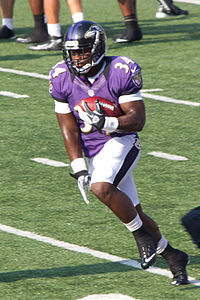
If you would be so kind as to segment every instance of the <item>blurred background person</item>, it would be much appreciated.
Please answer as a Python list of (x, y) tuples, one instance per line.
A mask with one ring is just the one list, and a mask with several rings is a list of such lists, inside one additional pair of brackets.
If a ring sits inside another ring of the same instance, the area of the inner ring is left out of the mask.
[[(116, 36), (113, 39), (115, 43), (126, 43), (131, 42), (138, 41), (142, 39), (142, 33), (141, 29), (138, 24), (136, 5), (136, 0), (118, 0), (118, 4), (124, 18), (126, 30), (123, 34)], [(183, 10), (174, 5), (172, 0), (157, 0), (159, 3), (158, 12), (157, 10), (156, 17), (158, 18), (162, 18), (174, 16), (184, 16), (188, 15), (188, 11), (187, 10)]]
[[(60, 50), (62, 46), (62, 39), (61, 28), (59, 20), (60, 4), (60, 0), (29, 0), (30, 5), (34, 20), (35, 26), (33, 33), (29, 36), (24, 38), (17, 38), (16, 42), (25, 43), (31, 43), (36, 44), (29, 47), (30, 50)], [(123, 34), (115, 36), (113, 39), (115, 43), (124, 43), (138, 41), (142, 39), (142, 31), (138, 24), (136, 8), (136, 0), (118, 0), (118, 4), (124, 18), (126, 30)], [(13, 28), (13, 13), (15, 0), (0, 0), (0, 5), (2, 17), (2, 27), (0, 30), (0, 39), (15, 39), (15, 34)], [(173, 4), (173, 0), (157, 0), (159, 3), (158, 11), (156, 13), (156, 18), (163, 18), (173, 16), (184, 16), (188, 15), (188, 11), (179, 8)], [(81, 0), (65, 0), (71, 13), (73, 22), (76, 22), (84, 20), (84, 15)], [(47, 24), (45, 23), (44, 12), (47, 20)]]
[[(30, 7), (33, 15), (34, 23), (34, 29), (32, 34), (24, 39), (18, 38), (17, 41), (25, 43), (32, 43), (41, 42), (47, 39), (48, 37), (47, 27), (44, 18), (43, 0), (29, 0)], [(0, 39), (16, 39), (13, 27), (13, 16), (14, 10), (15, 0), (0, 0), (0, 4), (2, 19), (2, 27), (0, 30)]]
[(27, 43), (25, 44), (32, 43), (39, 43), (44, 41), (48, 39), (48, 35), (47, 26), (44, 13), (44, 9), (43, 0), (29, 0), (29, 2), (33, 17), (35, 26), (33, 31), (32, 34), (24, 38), (17, 38), (16, 41), (22, 43)]
[[(15, 40), (19, 43), (28, 44), (36, 44), (28, 47), (31, 50), (60, 50), (62, 46), (62, 39), (61, 26), (59, 21), (60, 5), (60, 0), (29, 0), (29, 2), (33, 17), (34, 21), (34, 28), (33, 32), (29, 36), (22, 38), (20, 37)], [(16, 39), (13, 27), (13, 14), (14, 10), (15, 0), (0, 0), (0, 5), (2, 17), (2, 27), (0, 30), (0, 39)], [(81, 0), (65, 0), (68, 6), (74, 23), (84, 20), (84, 15)]]
[(15, 0), (0, 0), (0, 7), (2, 18), (2, 26), (0, 30), (0, 39), (14, 39), (16, 38), (15, 35), (13, 28), (13, 16), (14, 6)]
[[(62, 47), (62, 38), (61, 27), (59, 19), (60, 7), (60, 1), (58, 0), (44, 0), (44, 9), (47, 21), (47, 25), (48, 37), (44, 42), (29, 46), (29, 50), (37, 51), (44, 50), (60, 50)], [(84, 20), (84, 15), (81, 1), (79, 0), (66, 0), (66, 2), (68, 6), (74, 23)]]
[(125, 43), (129, 42), (138, 41), (142, 39), (142, 32), (138, 24), (137, 18), (136, 5), (136, 0), (118, 0), (118, 4), (124, 18), (125, 24), (126, 29), (124, 33), (118, 36), (115, 36), (113, 39), (115, 43)]
[(185, 16), (189, 14), (190, 13), (186, 10), (182, 10), (182, 9), (178, 7), (173, 4), (173, 0), (158, 0), (159, 4), (158, 11), (156, 13), (156, 17), (158, 18), (162, 18), (178, 16)]

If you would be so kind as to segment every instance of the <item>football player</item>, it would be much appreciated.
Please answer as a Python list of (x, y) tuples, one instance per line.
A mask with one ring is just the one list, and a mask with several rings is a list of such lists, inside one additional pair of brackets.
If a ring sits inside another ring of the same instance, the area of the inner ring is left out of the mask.
[[(188, 254), (172, 247), (160, 232), (156, 223), (142, 211), (132, 173), (138, 161), (140, 154), (140, 143), (137, 131), (141, 131), (145, 123), (145, 106), (140, 93), (142, 86), (141, 70), (137, 62), (128, 57), (121, 56), (106, 56), (106, 34), (100, 25), (90, 21), (82, 21), (72, 25), (64, 37), (63, 50), (64, 61), (59, 62), (50, 72), (50, 84), (49, 91), (55, 102), (55, 110), (73, 172), (72, 176), (77, 179), (79, 188), (86, 203), (90, 203), (87, 193), (90, 188), (96, 197), (111, 209), (111, 210), (132, 233), (137, 244), (140, 256), (141, 267), (145, 269), (154, 264), (158, 254), (162, 255), (168, 263), (173, 275), (173, 285), (188, 284), (186, 269), (188, 261)], [(85, 98), (97, 96), (115, 102), (121, 110), (122, 114), (118, 117), (105, 115), (97, 100), (94, 111), (88, 108)], [(83, 106), (80, 105), (80, 100)]]
[[(48, 37), (43, 41), (41, 43), (37, 43), (34, 45), (29, 46), (28, 49), (34, 51), (52, 51), (61, 50), (62, 48), (62, 40), (61, 25), (59, 20), (60, 6), (60, 0), (41, 0), (44, 4), (44, 9), (47, 22)], [(66, 3), (68, 6), (74, 23), (84, 20), (84, 15), (81, 0), (66, 0)]]

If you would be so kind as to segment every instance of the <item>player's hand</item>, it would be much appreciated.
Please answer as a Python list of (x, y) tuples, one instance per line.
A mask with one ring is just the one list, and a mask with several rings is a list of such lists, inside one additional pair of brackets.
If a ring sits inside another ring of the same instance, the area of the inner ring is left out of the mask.
[(79, 115), (80, 119), (84, 121), (85, 123), (90, 124), (91, 124), (91, 121), (86, 112), (79, 106), (77, 106), (76, 109)]
[(88, 172), (89, 171), (84, 170), (79, 172), (78, 172), (74, 174), (69, 173), (73, 178), (77, 179), (78, 183), (78, 187), (84, 200), (86, 204), (89, 204), (88, 193), (90, 189), (90, 186), (91, 178)]
[(94, 111), (90, 110), (90, 109), (85, 101), (83, 101), (83, 107), (85, 111), (85, 113), (82, 109), (82, 112), (78, 111), (79, 113), (80, 118), (84, 120), (87, 123), (92, 125), (96, 127), (99, 132), (101, 132), (101, 130), (103, 127), (105, 122), (105, 118), (103, 110), (101, 108), (98, 98), (95, 103), (95, 109)]

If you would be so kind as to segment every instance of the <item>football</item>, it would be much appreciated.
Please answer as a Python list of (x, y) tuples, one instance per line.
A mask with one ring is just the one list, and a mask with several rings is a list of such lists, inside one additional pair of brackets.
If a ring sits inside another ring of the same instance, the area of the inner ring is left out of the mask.
[(90, 110), (94, 111), (95, 109), (95, 104), (96, 100), (99, 100), (99, 103), (106, 116), (113, 117), (118, 117), (123, 114), (122, 113), (122, 112), (118, 106), (114, 102), (114, 101), (107, 100), (100, 97), (88, 97), (90, 98), (85, 98), (81, 100), (80, 101), (78, 105), (85, 111), (82, 104), (82, 101), (85, 101), (90, 109)]

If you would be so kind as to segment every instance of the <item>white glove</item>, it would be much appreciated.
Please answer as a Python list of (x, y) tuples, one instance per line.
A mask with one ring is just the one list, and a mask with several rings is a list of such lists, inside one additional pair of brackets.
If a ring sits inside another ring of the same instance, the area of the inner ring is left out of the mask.
[(92, 125), (94, 125), (100, 133), (102, 133), (101, 130), (103, 130), (107, 132), (108, 133), (115, 132), (117, 129), (119, 124), (118, 119), (117, 117), (110, 117), (104, 116), (104, 114), (99, 104), (99, 100), (96, 100), (95, 107), (96, 107), (94, 111), (91, 111), (85, 101), (83, 101), (83, 106), (85, 110), (85, 111), (79, 106), (77, 106), (77, 110), (79, 114), (79, 117), (86, 123)]
[(82, 119), (85, 123), (89, 124), (93, 124), (91, 122), (91, 120), (88, 116), (86, 112), (84, 111), (83, 110), (80, 106), (77, 106), (76, 109), (78, 112), (80, 119)]
[(94, 111), (90, 110), (90, 109), (85, 101), (83, 101), (83, 106), (85, 110), (85, 112), (80, 108), (82, 107), (78, 107), (77, 110), (79, 114), (79, 116), (84, 122), (89, 124), (95, 126), (98, 131), (101, 132), (101, 128), (102, 129), (105, 122), (105, 118), (104, 113), (99, 103), (99, 102), (98, 98), (95, 102), (95, 109)]
[(84, 200), (86, 204), (89, 204), (88, 193), (90, 190), (90, 184), (91, 178), (88, 172), (89, 171), (84, 170), (79, 172), (78, 172), (74, 174), (69, 173), (72, 177), (78, 180), (78, 187)]

